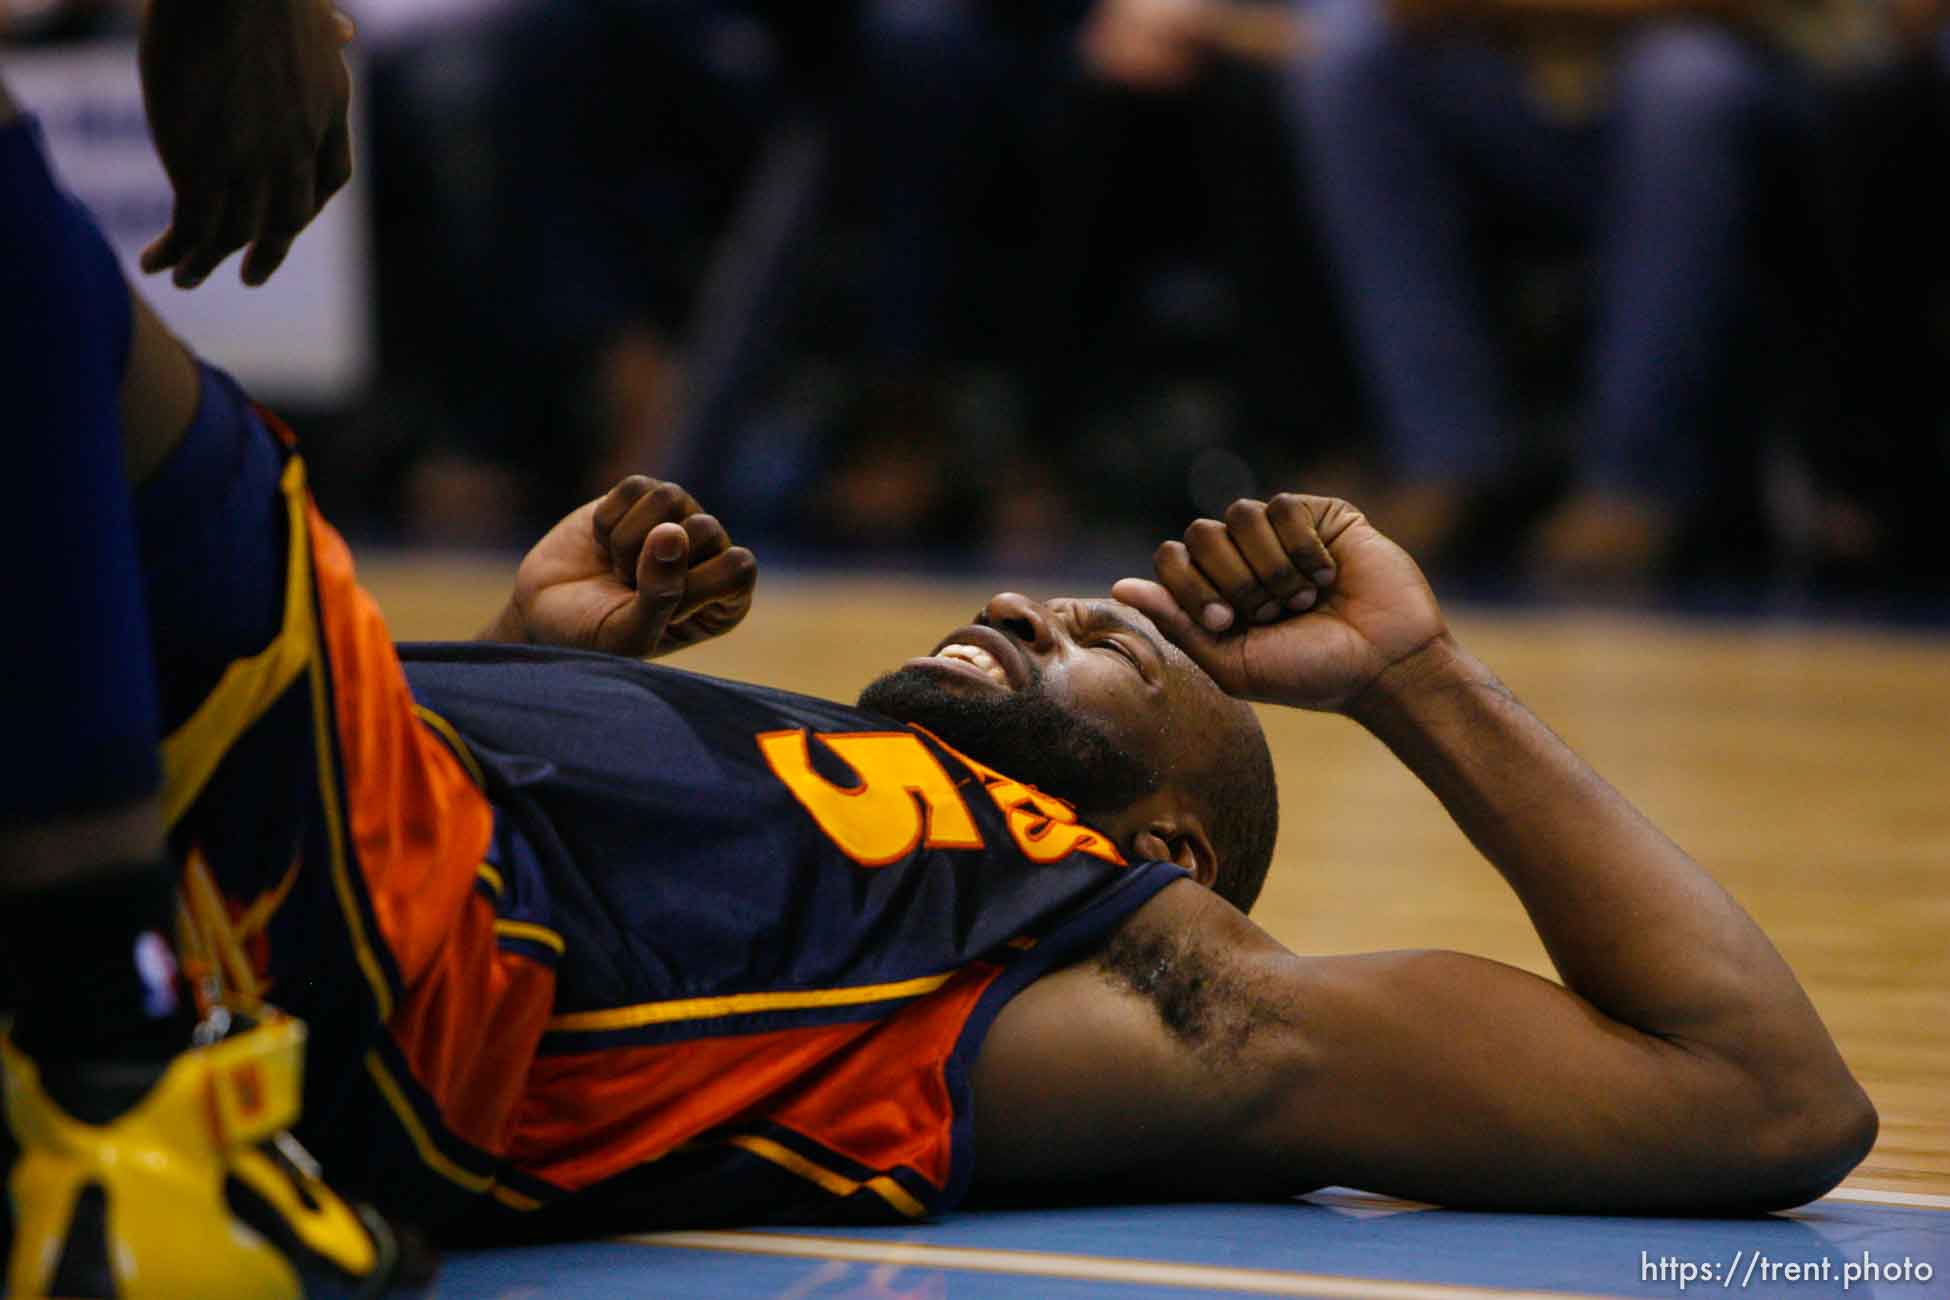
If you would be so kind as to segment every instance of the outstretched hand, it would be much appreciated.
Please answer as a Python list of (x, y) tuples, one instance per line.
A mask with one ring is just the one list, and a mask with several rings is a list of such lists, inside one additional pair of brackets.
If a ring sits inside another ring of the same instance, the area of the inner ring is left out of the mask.
[(633, 475), (564, 518), (530, 550), (518, 570), (515, 591), (506, 610), (483, 637), (598, 651), (638, 658), (654, 657), (722, 635), (743, 620), (751, 606), (757, 575), (756, 559), (748, 548), (732, 545), (725, 528), (679, 485)]
[(327, 0), (152, 0), (145, 12), (140, 48), (144, 100), (157, 150), (176, 194), (170, 226), (141, 253), (141, 268), (150, 274), (172, 268), (177, 286), (193, 289), (229, 254), (249, 244), (241, 272), (245, 284), (261, 285), (282, 262), (294, 239), (352, 174), (348, 122), (349, 80), (341, 49), (353, 38), (353, 24)]
[(1187, 528), (1183, 541), (1165, 541), (1154, 554), (1155, 580), (1123, 578), (1112, 594), (1149, 616), (1165, 635), (1234, 696), (1316, 710), (1345, 711), (1389, 669), (1447, 635), (1444, 618), (1417, 564), (1346, 501), (1284, 492), (1267, 502), (1241, 499), (1228, 508), (1224, 522), (1201, 518)]

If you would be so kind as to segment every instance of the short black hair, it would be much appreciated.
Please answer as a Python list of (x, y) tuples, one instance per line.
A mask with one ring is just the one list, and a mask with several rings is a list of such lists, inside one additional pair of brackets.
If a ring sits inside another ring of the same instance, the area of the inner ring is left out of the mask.
[(1249, 912), (1260, 893), (1272, 861), (1278, 830), (1278, 793), (1274, 767), (1265, 737), (1249, 706), (1240, 703), (1241, 723), (1238, 741), (1224, 747), (1223, 757), (1186, 782), (1188, 790), (1203, 807), (1218, 866), (1212, 889), (1242, 912)]

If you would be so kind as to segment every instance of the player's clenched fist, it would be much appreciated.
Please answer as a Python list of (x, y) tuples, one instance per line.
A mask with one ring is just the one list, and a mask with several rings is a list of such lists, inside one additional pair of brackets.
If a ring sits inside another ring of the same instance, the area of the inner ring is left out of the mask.
[(650, 658), (724, 634), (749, 613), (757, 578), (756, 558), (748, 548), (733, 545), (724, 527), (679, 485), (633, 475), (561, 520), (523, 559), (509, 605), (482, 638), (536, 643)]
[(1231, 695), (1313, 709), (1340, 710), (1351, 705), (1385, 672), (1446, 635), (1446, 625), (1428, 585), (1412, 559), (1345, 501), (1285, 492), (1266, 502), (1241, 499), (1228, 508), (1224, 520), (1200, 519), (1187, 528), (1182, 540), (1165, 541), (1154, 554), (1155, 580), (1128, 578), (1116, 584), (1113, 595), (1145, 613)]

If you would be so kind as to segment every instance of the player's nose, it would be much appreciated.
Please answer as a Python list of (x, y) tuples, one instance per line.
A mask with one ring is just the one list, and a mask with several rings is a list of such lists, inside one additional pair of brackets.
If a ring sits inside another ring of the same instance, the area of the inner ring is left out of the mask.
[(1034, 653), (1053, 649), (1055, 642), (1048, 610), (1042, 603), (1015, 592), (1003, 592), (992, 597), (982, 612), (981, 621), (1011, 636)]

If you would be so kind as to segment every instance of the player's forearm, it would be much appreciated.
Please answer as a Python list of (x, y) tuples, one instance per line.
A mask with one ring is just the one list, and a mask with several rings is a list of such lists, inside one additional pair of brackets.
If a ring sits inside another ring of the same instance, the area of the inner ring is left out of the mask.
[(1544, 726), (1481, 664), (1445, 638), (1388, 674), (1362, 701), (1356, 716), (1417, 774), (1518, 893), (1566, 984), (1608, 1015), (1639, 1030), (1719, 1051), (1749, 1067), (1842, 1069), (1832, 1043), (1790, 970), (1755, 923), (1707, 874)]

